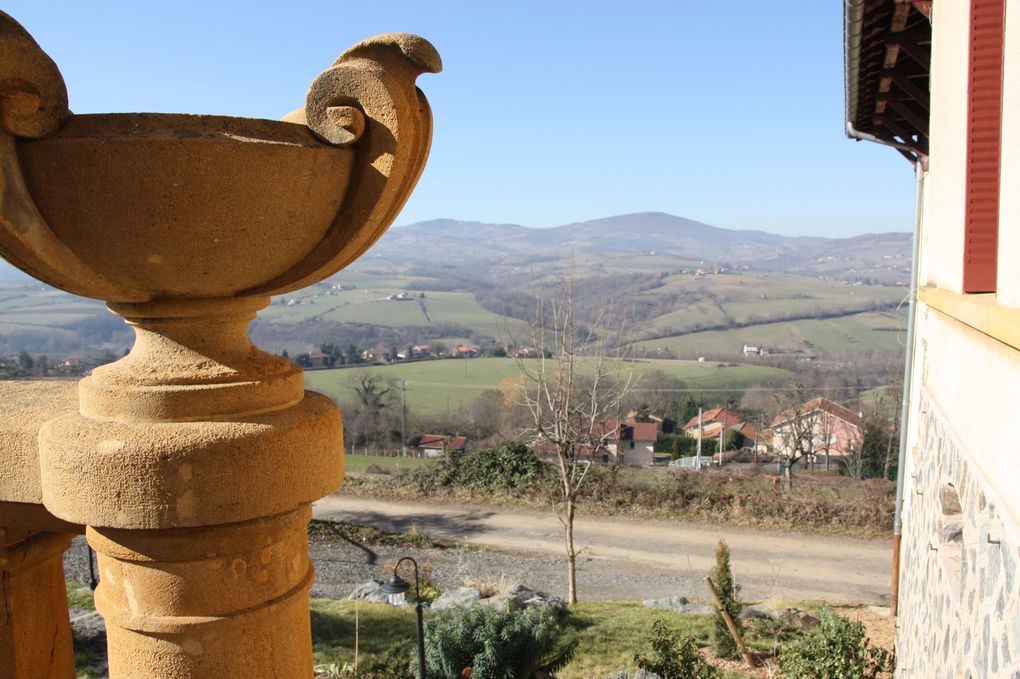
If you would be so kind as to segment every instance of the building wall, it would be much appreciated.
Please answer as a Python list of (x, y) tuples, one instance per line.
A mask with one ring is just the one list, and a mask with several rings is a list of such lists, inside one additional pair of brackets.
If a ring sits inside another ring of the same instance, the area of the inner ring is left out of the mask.
[(927, 185), (926, 223), (922, 239), (921, 285), (934, 284), (941, 288), (958, 292), (962, 290), (965, 190), (963, 169), (965, 165), (967, 136), (967, 38), (969, 27), (969, 2), (965, 0), (933, 4), (930, 91), (930, 158)]
[(653, 457), (654, 442), (644, 441), (635, 441), (634, 448), (624, 447), (624, 464), (633, 465), (649, 466), (653, 464), (654, 456)]
[(1008, 507), (1008, 499), (995, 494), (952, 430), (947, 416), (930, 400), (921, 400), (918, 446), (913, 450), (914, 471), (911, 484), (909, 512), (905, 517), (901, 563), (900, 608), (897, 636), (898, 677), (1013, 677), (1020, 673), (1020, 553), (1015, 533), (1007, 532), (1003, 509)]
[(1004, 76), (1002, 142), (1000, 200), (1000, 215), (997, 302), (1010, 307), (1020, 307), (1020, 193), (1016, 189), (1020, 184), (1020, 85), (1020, 5), (1015, 0), (1006, 4), (1006, 45), (1004, 64)]
[(1020, 301), (1020, 231), (1020, 197), (1013, 195), (1020, 179), (1020, 2), (1007, 3), (999, 253), (999, 288), (996, 294), (963, 295), (962, 287), (969, 1), (934, 3), (931, 79), (930, 164), (923, 180), (920, 286), (916, 320), (907, 455), (900, 473), (905, 476), (897, 645), (899, 677), (1020, 677), (1020, 595), (1017, 570), (1020, 565), (1020, 458), (1014, 442), (1020, 394)]

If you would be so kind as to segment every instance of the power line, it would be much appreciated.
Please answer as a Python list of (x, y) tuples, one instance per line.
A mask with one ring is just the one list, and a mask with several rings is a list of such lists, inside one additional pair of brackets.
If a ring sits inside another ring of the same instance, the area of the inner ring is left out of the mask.
[[(628, 393), (699, 393), (730, 392), (738, 391), (745, 392), (787, 392), (795, 390), (799, 387), (752, 387), (746, 388), (733, 387), (729, 388), (680, 388), (658, 389), (630, 389)], [(451, 383), (412, 381), (408, 380), (405, 384), (422, 386), (456, 388), (478, 390), (499, 390), (498, 385), (470, 385)], [(858, 390), (871, 389), (892, 386), (889, 384), (872, 384), (868, 385), (858, 385), (815, 387), (810, 390), (820, 392), (825, 391)]]

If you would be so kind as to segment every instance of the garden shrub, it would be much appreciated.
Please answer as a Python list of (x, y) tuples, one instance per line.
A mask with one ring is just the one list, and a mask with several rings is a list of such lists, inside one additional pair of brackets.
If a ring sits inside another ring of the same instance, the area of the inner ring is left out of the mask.
[(462, 460), (459, 479), (461, 485), (478, 491), (502, 491), (506, 492), (527, 489), (542, 479), (543, 465), (524, 444), (512, 441), (506, 441), (498, 448), (490, 448), (484, 449)]
[(551, 616), (535, 609), (520, 611), (504, 610), (486, 606), (476, 606), (466, 609), (455, 609), (445, 614), (427, 619), (425, 629), (426, 661), (426, 675), (439, 679), (463, 679), (466, 675), (476, 679), (527, 679), (537, 670), (553, 673), (565, 666), (573, 656), (576, 648), (576, 641), (561, 647), (558, 643), (560, 627)]
[(866, 635), (863, 624), (835, 614), (826, 605), (820, 609), (820, 626), (784, 644), (779, 655), (780, 669), (783, 676), (810, 679), (874, 679), (884, 672), (892, 671), (894, 663), (892, 655), (886, 650), (872, 646)]
[(436, 462), (416, 470), (414, 477), (419, 492), (427, 492), (442, 487), (460, 487), (479, 492), (508, 492), (531, 489), (543, 479), (543, 465), (525, 445), (514, 441), (506, 441), (498, 448), (488, 448), (480, 450), (468, 457), (457, 451), (445, 451)]
[(641, 671), (652, 673), (664, 679), (715, 679), (721, 676), (718, 670), (705, 662), (697, 655), (698, 648), (694, 638), (690, 636), (680, 636), (678, 632), (668, 628), (660, 619), (653, 622), (652, 655), (649, 657), (639, 654), (635, 656), (635, 661)]

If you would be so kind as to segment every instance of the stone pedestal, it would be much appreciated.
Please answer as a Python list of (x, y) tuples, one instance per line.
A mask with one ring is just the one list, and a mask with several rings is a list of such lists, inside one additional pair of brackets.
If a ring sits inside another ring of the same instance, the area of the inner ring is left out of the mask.
[(0, 677), (15, 679), (73, 679), (76, 675), (68, 614), (62, 558), (73, 536), (65, 533), (34, 533), (3, 530), (0, 534), (0, 586), (4, 605), (0, 612)]
[(107, 622), (111, 676), (126, 677), (158, 676), (166, 679), (252, 677), (285, 679), (311, 676), (311, 643), (308, 596), (314, 573), (308, 557), (306, 526), (311, 514), (308, 505), (287, 514), (248, 522), (203, 528), (156, 531), (139, 531), (88, 528), (88, 540), (99, 556), (100, 585), (96, 593), (96, 606)]
[(115, 305), (138, 334), (132, 353), (80, 382), (80, 411), (50, 420), (39, 433), (44, 503), (59, 517), (88, 526), (86, 536), (98, 556), (100, 581), (95, 604), (107, 623), (111, 677), (197, 678), (258, 677), (286, 679), (311, 676), (311, 646), (308, 592), (315, 574), (308, 557), (306, 528), (311, 502), (338, 487), (343, 475), (341, 415), (329, 399), (304, 390), (302, 371), (285, 359), (261, 352), (251, 344), (245, 329), (266, 297), (225, 300), (184, 300)]

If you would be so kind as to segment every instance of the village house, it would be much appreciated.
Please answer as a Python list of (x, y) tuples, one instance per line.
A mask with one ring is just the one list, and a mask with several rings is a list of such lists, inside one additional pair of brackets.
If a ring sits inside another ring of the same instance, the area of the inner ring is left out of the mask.
[(313, 368), (323, 368), (330, 367), (331, 363), (331, 358), (329, 355), (317, 350), (313, 350), (307, 354), (307, 365), (304, 367)]
[(465, 453), (467, 446), (467, 438), (463, 436), (427, 434), (421, 437), (418, 443), (419, 452), (421, 457), (426, 458), (437, 458), (441, 456), (446, 452), (456, 452)]
[(849, 456), (859, 452), (863, 437), (863, 419), (861, 413), (853, 411), (828, 399), (819, 397), (804, 403), (797, 410), (792, 409), (779, 414), (773, 421), (771, 426), (773, 450), (781, 457), (792, 457), (797, 448), (808, 453), (809, 458), (801, 462), (844, 462)]
[(611, 437), (607, 442), (604, 449), (599, 455), (600, 462), (613, 464), (622, 464), (638, 466), (651, 466), (654, 461), (654, 446), (662, 430), (663, 423), (660, 419), (647, 422), (639, 422), (629, 418), (622, 422), (611, 420), (606, 422), (604, 426), (612, 431)]
[(699, 429), (699, 416), (694, 416), (683, 426), (682, 430), (684, 434), (693, 438), (709, 438), (718, 437), (720, 429), (729, 429), (745, 423), (746, 419), (745, 415), (738, 411), (723, 407), (718, 407), (703, 412), (701, 416), (701, 429)]

